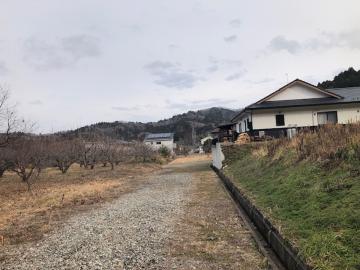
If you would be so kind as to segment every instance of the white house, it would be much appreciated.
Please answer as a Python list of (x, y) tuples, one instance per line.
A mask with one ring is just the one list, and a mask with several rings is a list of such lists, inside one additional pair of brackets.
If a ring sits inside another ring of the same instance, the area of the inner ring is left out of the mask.
[(297, 129), (306, 127), (310, 128), (329, 123), (336, 123), (345, 124), (351, 122), (355, 122), (360, 120), (360, 87), (355, 87), (331, 89), (322, 89), (304, 81), (296, 79), (260, 100), (246, 107), (237, 114), (232, 120), (233, 126), (233, 130), (238, 133), (247, 132), (254, 136), (262, 136), (267, 135), (277, 137), (283, 135), (291, 136)]
[(144, 143), (147, 145), (151, 146), (154, 150), (158, 150), (162, 147), (167, 147), (172, 153), (176, 145), (174, 142), (174, 134), (172, 133), (154, 133), (152, 134), (148, 134), (145, 136)]

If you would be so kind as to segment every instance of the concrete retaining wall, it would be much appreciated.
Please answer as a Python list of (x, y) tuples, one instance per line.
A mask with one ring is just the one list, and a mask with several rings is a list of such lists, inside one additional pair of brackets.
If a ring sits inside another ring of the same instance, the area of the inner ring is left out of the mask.
[(266, 219), (263, 215), (240, 191), (231, 181), (229, 178), (224, 175), (222, 171), (212, 165), (213, 170), (216, 172), (235, 201), (240, 207), (242, 207), (263, 237), (268, 244), (286, 268), (290, 270), (310, 270), (311, 268), (303, 262), (303, 261), (298, 255), (297, 250), (290, 245), (280, 234), (267, 218)]

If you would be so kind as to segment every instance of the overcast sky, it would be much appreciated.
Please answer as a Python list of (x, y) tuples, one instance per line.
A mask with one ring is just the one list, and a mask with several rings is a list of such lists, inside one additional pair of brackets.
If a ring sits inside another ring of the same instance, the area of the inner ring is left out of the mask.
[(10, 87), (13, 101), (18, 103), (18, 111), (27, 118), (37, 122), (38, 132), (48, 132), (74, 128), (101, 121), (153, 121), (169, 117), (177, 113), (214, 106), (240, 108), (277, 89), (288, 81), (298, 78), (314, 83), (331, 78), (340, 71), (349, 67), (360, 68), (360, 1), (310, 0), (255, 1), (169, 0), (21, 0), (0, 0), (0, 83)]

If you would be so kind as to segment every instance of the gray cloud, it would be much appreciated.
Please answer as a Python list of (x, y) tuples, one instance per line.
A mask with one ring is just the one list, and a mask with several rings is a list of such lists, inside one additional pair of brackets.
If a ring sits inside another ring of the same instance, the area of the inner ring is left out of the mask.
[(246, 70), (245, 70), (232, 74), (225, 78), (226, 81), (231, 81), (239, 79), (244, 76), (244, 75), (246, 72)]
[(94, 57), (98, 57), (101, 53), (98, 39), (94, 37), (85, 35), (77, 35), (73, 36), (69, 36), (53, 42), (49, 42), (39, 39), (33, 37), (28, 39), (24, 42), (24, 61), (31, 66), (39, 70), (46, 70), (68, 68), (66, 67), (72, 66), (82, 59)]
[(338, 37), (341, 41), (342, 39), (348, 47), (354, 49), (360, 49), (360, 29), (357, 29), (349, 31), (339, 33)]
[(133, 32), (137, 33), (142, 32), (143, 28), (138, 24), (121, 24), (116, 27)]
[(317, 38), (310, 39), (305, 42), (304, 45), (305, 48), (318, 49), (330, 49), (336, 47), (346, 47), (352, 49), (360, 49), (360, 29), (352, 29), (354, 30), (345, 31), (337, 33), (328, 32), (324, 32), (320, 34)]
[(225, 59), (218, 59), (214, 57), (211, 57), (209, 58), (210, 64), (206, 70), (208, 71), (206, 72), (212, 73), (217, 71), (221, 69), (227, 69), (225, 70), (234, 69), (238, 69), (238, 68), (243, 66), (243, 64), (241, 60)]
[(219, 68), (219, 66), (215, 64), (211, 65), (207, 68), (207, 70), (208, 72), (213, 73), (211, 72), (216, 72)]
[(230, 36), (224, 37), (224, 41), (231, 43), (236, 41), (237, 39), (237, 35), (232, 35)]
[(62, 39), (62, 47), (64, 51), (72, 55), (75, 60), (77, 60), (83, 58), (92, 57), (96, 57), (100, 56), (101, 53), (99, 45), (100, 42), (98, 38), (92, 36), (84, 35), (76, 35), (78, 36), (73, 36), (67, 37)]
[(218, 59), (214, 57), (209, 57), (209, 62), (210, 60), (211, 65), (215, 65), (220, 66), (226, 68), (236, 67), (240, 67), (244, 64), (243, 63), (241, 60), (227, 59)]
[(212, 99), (198, 100), (193, 101), (185, 100), (181, 101), (183, 102), (173, 102), (169, 100), (166, 100), (167, 105), (165, 106), (169, 109), (186, 110), (190, 110), (206, 108), (215, 107), (220, 107), (233, 102), (234, 101), (233, 99), (229, 99), (211, 98)]
[(170, 49), (178, 49), (179, 47), (177, 45), (173, 44), (169, 44), (168, 47)]
[(112, 108), (113, 110), (122, 111), (134, 111), (139, 109), (139, 107), (137, 106), (129, 107), (117, 106), (113, 106)]
[(6, 62), (0, 61), (0, 75), (6, 75), (9, 71), (5, 63)]
[(197, 82), (205, 79), (203, 79), (193, 73), (195, 72), (184, 70), (181, 65), (182, 64), (176, 63), (159, 61), (155, 61), (148, 64), (144, 67), (149, 73), (158, 78), (154, 82), (159, 85), (171, 88), (182, 89), (190, 88), (194, 87)]
[(282, 36), (277, 36), (270, 41), (269, 48), (274, 51), (280, 51), (284, 50), (289, 52), (290, 54), (294, 54), (298, 52), (301, 48), (301, 44), (298, 42), (294, 40), (290, 40)]
[(229, 24), (231, 27), (238, 28), (242, 25), (242, 21), (239, 19), (234, 19), (230, 21)]
[(264, 79), (254, 80), (248, 80), (248, 82), (255, 84), (260, 84), (267, 83), (275, 81), (275, 79), (273, 78), (262, 78)]
[(37, 99), (38, 100), (33, 100), (28, 103), (31, 105), (43, 105), (43, 102), (41, 100)]
[(301, 42), (294, 40), (287, 39), (283, 36), (278, 36), (272, 39), (269, 45), (269, 49), (273, 51), (277, 51), (286, 50), (291, 54), (295, 54), (301, 51), (310, 50), (325, 50), (335, 48), (339, 48), (360, 49), (360, 29), (356, 29), (352, 30), (335, 33), (331, 32), (324, 32), (320, 33), (317, 37), (307, 39)]

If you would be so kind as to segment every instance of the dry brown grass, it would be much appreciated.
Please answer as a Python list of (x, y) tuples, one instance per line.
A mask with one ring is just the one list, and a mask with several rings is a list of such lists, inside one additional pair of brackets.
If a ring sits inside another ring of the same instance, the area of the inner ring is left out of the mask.
[(0, 179), (0, 244), (15, 244), (20, 242), (38, 239), (65, 220), (68, 217), (80, 211), (88, 209), (95, 204), (113, 199), (124, 193), (129, 192), (146, 181), (140, 177), (136, 177), (152, 172), (160, 168), (158, 165), (150, 164), (121, 164), (112, 171), (107, 167), (97, 167), (93, 170), (88, 170), (81, 168), (77, 165), (72, 166), (67, 174), (61, 174), (59, 170), (53, 169), (45, 169), (34, 184), (32, 189), (32, 193), (27, 192), (25, 184), (21, 183), (19, 179), (15, 174), (7, 173), (4, 177)]
[(210, 161), (212, 158), (210, 154), (193, 154), (195, 155), (184, 156), (180, 156), (175, 159), (175, 160), (170, 163), (170, 165), (173, 164), (179, 164), (195, 162), (200, 161)]
[(308, 130), (304, 130), (291, 140), (285, 138), (269, 141), (261, 144), (252, 152), (256, 155), (261, 156), (267, 156), (273, 159), (278, 159), (287, 155), (291, 151), (295, 154), (297, 161), (306, 159), (314, 161), (339, 160), (351, 158), (360, 159), (360, 123), (352, 123), (354, 124), (340, 125), (325, 125), (314, 131)]

